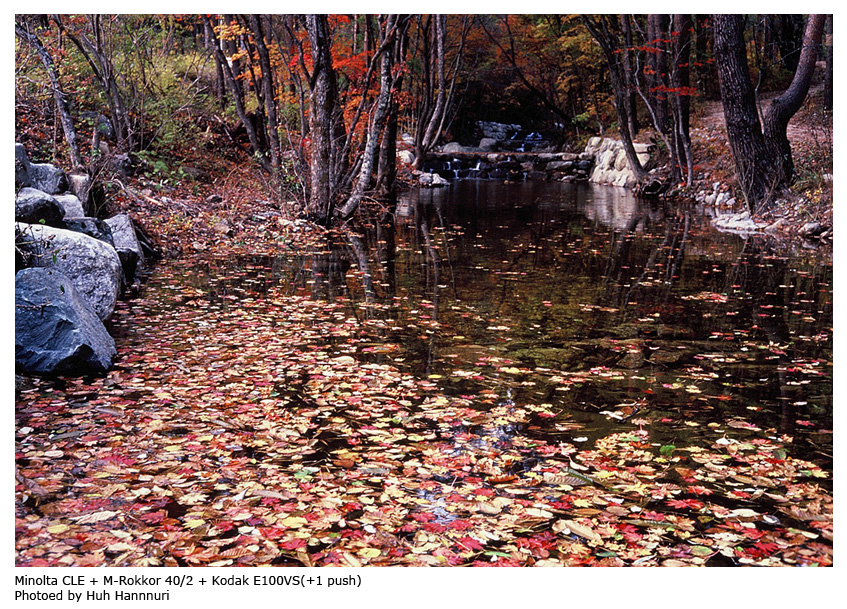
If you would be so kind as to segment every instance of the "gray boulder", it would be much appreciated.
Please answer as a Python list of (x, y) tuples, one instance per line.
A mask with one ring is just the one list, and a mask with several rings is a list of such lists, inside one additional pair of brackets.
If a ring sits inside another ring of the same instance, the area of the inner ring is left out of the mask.
[(143, 265), (145, 260), (142, 248), (137, 237), (133, 221), (128, 214), (119, 214), (105, 220), (111, 231), (114, 246), (121, 261), (127, 283), (132, 283), (138, 265)]
[(61, 169), (49, 163), (35, 164), (30, 164), (30, 176), (32, 180), (32, 185), (41, 190), (50, 194), (56, 194), (66, 191), (68, 187), (68, 182), (65, 172)]
[(64, 171), (54, 165), (46, 163), (31, 163), (22, 144), (15, 143), (15, 169), (16, 187), (32, 187), (50, 194), (56, 194), (67, 190), (68, 182)]
[(491, 152), (497, 150), (499, 143), (495, 138), (484, 137), (480, 140), (479, 147), (483, 152)]
[(87, 235), (104, 242), (114, 247), (113, 237), (110, 226), (104, 221), (99, 219), (88, 217), (79, 217), (81, 218), (65, 219), (66, 229)]
[(55, 195), (55, 199), (63, 209), (65, 220), (72, 219), (81, 218), (86, 216), (80, 199), (74, 194), (67, 193), (65, 194)]
[(31, 224), (44, 223), (53, 226), (61, 226), (65, 210), (53, 196), (35, 188), (25, 187), (17, 194), (15, 202), (15, 220)]
[(26, 151), (22, 143), (15, 143), (15, 180), (16, 190), (21, 188), (31, 186), (31, 181), (29, 175), (29, 165), (30, 165)]
[(574, 165), (574, 161), (560, 160), (552, 161), (546, 165), (546, 169), (549, 171), (567, 171), (571, 169)]
[(396, 154), (397, 159), (403, 164), (410, 165), (414, 163), (415, 159), (415, 155), (412, 151), (408, 150), (398, 150)]
[(419, 185), (426, 187), (441, 187), (449, 185), (449, 182), (437, 173), (422, 173), (419, 177)]
[(450, 154), (459, 154), (467, 152), (467, 149), (457, 142), (452, 142), (445, 144), (442, 148), (442, 152)]
[(82, 233), (46, 226), (21, 223), (17, 223), (16, 228), (21, 232), (23, 237), (19, 242), (19, 246), (28, 256), (30, 266), (51, 268), (59, 271), (68, 276), (79, 293), (91, 306), (101, 320), (106, 320), (112, 315), (122, 284), (123, 272), (117, 252), (111, 245)]
[(58, 271), (44, 268), (29, 268), (18, 272), (15, 279), (15, 335), (16, 367), (25, 372), (39, 374), (102, 373), (109, 369), (116, 354), (115, 342), (108, 333), (101, 320), (75, 288), (72, 280)]

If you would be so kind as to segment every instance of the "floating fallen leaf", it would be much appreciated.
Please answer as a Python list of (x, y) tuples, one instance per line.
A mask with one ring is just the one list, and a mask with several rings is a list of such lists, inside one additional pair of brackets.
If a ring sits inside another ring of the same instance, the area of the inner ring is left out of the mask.
[(108, 520), (117, 516), (117, 511), (105, 511), (95, 512), (75, 517), (70, 517), (79, 524), (90, 524)]
[(559, 532), (563, 532), (567, 531), (573, 533), (590, 541), (598, 542), (602, 542), (602, 537), (591, 528), (591, 527), (584, 525), (572, 520), (560, 520), (559, 523), (563, 523)]

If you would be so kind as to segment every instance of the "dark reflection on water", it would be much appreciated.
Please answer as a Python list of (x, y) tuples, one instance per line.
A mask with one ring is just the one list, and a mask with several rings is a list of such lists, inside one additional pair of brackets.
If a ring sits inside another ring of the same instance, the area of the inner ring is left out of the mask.
[(832, 396), (832, 265), (829, 256), (806, 251), (777, 255), (765, 238), (716, 233), (700, 211), (637, 200), (621, 189), (532, 182), (511, 184), (471, 180), (454, 182), (449, 188), (414, 191), (366, 225), (362, 233), (328, 245), (324, 251), (302, 258), (228, 260), (186, 273), (184, 280), (220, 306), (237, 306), (237, 299), (273, 290), (343, 303), (364, 330), (355, 347), (360, 358), (392, 364), (436, 382), (441, 392), (481, 396), (480, 405), (505, 401), (554, 404), (564, 417), (582, 424), (584, 436), (596, 438), (636, 413), (722, 423), (734, 418), (799, 436), (801, 448), (819, 460), (831, 454)]

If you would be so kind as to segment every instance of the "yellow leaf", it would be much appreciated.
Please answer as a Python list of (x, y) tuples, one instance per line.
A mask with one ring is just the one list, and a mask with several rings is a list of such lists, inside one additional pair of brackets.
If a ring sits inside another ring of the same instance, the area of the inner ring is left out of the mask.
[(207, 522), (202, 519), (193, 519), (185, 522), (184, 525), (187, 528), (192, 529), (197, 528), (205, 524)]
[(304, 517), (289, 516), (278, 523), (288, 528), (299, 528), (307, 524), (308, 521)]
[(66, 531), (71, 527), (65, 524), (58, 524), (52, 525), (47, 527), (47, 531), (52, 534), (60, 534)]
[(373, 548), (367, 547), (369, 548), (362, 548), (356, 553), (360, 556), (364, 558), (373, 558), (377, 557), (381, 555), (381, 551), (377, 548)]

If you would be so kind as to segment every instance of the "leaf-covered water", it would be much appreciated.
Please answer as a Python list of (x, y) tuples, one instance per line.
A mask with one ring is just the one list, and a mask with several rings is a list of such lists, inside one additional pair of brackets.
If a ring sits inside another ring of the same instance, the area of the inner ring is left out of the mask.
[[(318, 252), (301, 256), (261, 256), (169, 263), (156, 270), (140, 299), (121, 308), (114, 322), (120, 349), (118, 368), (105, 379), (39, 384), (19, 399), (18, 466), (31, 489), (19, 511), (18, 563), (43, 564), (59, 558), (51, 542), (59, 543), (72, 564), (330, 564), (830, 564), (832, 531), (832, 265), (828, 255), (811, 250), (779, 250), (765, 238), (715, 233), (700, 212), (635, 201), (621, 190), (554, 184), (465, 181), (441, 190), (416, 191), (358, 233), (330, 241)], [(139, 524), (128, 538), (110, 533), (131, 508)], [(48, 458), (59, 464), (47, 478), (39, 472)]]

